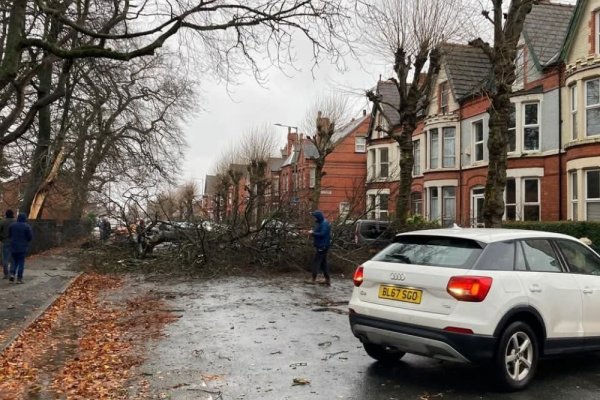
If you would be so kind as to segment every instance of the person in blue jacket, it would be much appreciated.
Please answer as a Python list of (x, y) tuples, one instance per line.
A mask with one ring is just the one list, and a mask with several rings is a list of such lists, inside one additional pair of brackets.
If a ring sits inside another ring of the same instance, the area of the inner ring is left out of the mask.
[(327, 259), (327, 255), (330, 245), (331, 240), (330, 233), (330, 223), (319, 209), (310, 214), (315, 218), (316, 222), (314, 228), (310, 232), (313, 237), (313, 242), (316, 252), (313, 262), (312, 269), (312, 282), (316, 284), (316, 279), (319, 271), (322, 271), (325, 278), (325, 284), (330, 286), (331, 282)]
[(13, 262), (11, 268), (9, 281), (14, 281), (16, 276), (17, 283), (23, 284), (23, 277), (25, 258), (29, 245), (33, 238), (31, 226), (26, 222), (27, 220), (26, 214), (22, 213), (19, 213), (16, 222), (9, 226), (9, 237), (11, 241), (11, 247)]

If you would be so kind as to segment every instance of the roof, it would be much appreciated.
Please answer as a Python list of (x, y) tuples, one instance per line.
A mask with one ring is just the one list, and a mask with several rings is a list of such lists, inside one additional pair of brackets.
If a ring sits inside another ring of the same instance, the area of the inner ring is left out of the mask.
[(361, 116), (360, 118), (354, 119), (346, 124), (340, 129), (333, 134), (331, 138), (331, 143), (335, 145), (357, 129), (369, 116)]
[(397, 85), (394, 81), (388, 80), (390, 81), (379, 81), (377, 84), (377, 93), (380, 97), (380, 103), (381, 111), (391, 127), (400, 123), (400, 116), (397, 110), (400, 108), (400, 98)]
[(284, 159), (279, 157), (272, 157), (268, 159), (268, 164), (270, 171), (278, 171), (280, 170), (282, 165), (283, 165)]
[(523, 29), (523, 35), (532, 57), (538, 69), (551, 65), (558, 61), (566, 37), (569, 30), (570, 22), (574, 13), (575, 6), (562, 4), (546, 3), (534, 4), (532, 9), (526, 18)]
[(303, 151), (303, 152), (305, 159), (316, 159), (319, 157), (319, 153), (317, 148), (316, 147), (311, 141), (307, 140), (306, 140), (302, 143)]
[(206, 175), (205, 177), (205, 181), (204, 194), (207, 195), (211, 195), (215, 194), (217, 190), (216, 189), (218, 185), (218, 181), (217, 176), (213, 175)]
[(399, 234), (396, 236), (413, 235), (428, 235), (441, 236), (456, 237), (474, 240), (486, 243), (489, 243), (514, 239), (543, 238), (550, 238), (578, 240), (573, 237), (564, 234), (541, 231), (514, 229), (492, 228), (465, 228), (456, 227), (452, 228), (424, 230)]
[(297, 145), (293, 144), (290, 153), (282, 163), (282, 167), (294, 164), (297, 162), (299, 153), (299, 148), (298, 150)]
[(442, 47), (442, 51), (445, 63), (446, 73), (456, 99), (460, 101), (465, 98), (477, 93), (484, 87), (490, 78), (491, 68), (491, 64), (486, 54), (479, 48), (467, 45), (446, 43)]

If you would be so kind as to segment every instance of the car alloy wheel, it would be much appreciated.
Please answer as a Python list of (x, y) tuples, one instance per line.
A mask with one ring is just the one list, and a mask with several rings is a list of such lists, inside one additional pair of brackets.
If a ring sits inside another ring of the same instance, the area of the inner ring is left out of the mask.
[(537, 338), (529, 325), (523, 322), (517, 321), (508, 326), (501, 336), (498, 351), (496, 355), (496, 366), (503, 389), (518, 390), (525, 388), (532, 379), (537, 367), (538, 359), (538, 349)]

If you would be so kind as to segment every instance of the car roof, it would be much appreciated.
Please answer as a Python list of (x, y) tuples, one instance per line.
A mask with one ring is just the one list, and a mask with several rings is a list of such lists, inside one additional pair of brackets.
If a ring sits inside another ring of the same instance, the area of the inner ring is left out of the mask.
[(448, 228), (425, 230), (415, 231), (398, 234), (397, 237), (408, 235), (420, 235), (441, 236), (463, 238), (470, 239), (482, 242), (487, 243), (517, 239), (544, 238), (551, 238), (576, 240), (574, 237), (563, 234), (550, 232), (529, 230), (496, 228), (465, 228), (455, 227), (453, 228)]

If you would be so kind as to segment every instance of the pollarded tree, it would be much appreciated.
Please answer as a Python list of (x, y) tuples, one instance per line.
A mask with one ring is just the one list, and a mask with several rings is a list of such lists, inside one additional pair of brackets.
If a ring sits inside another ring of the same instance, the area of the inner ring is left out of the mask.
[(512, 93), (512, 86), (516, 78), (516, 60), (518, 42), (523, 30), (526, 17), (532, 9), (535, 0), (512, 0), (506, 13), (503, 10), (504, 0), (491, 0), (493, 8), (491, 13), (486, 11), (481, 12), (493, 26), (493, 45), (484, 42), (481, 38), (471, 41), (471, 45), (482, 49), (489, 59), (492, 67), (491, 85), (489, 91), (490, 105), (487, 110), (489, 114), (489, 135), (488, 140), (489, 160), (483, 211), (484, 222), (486, 227), (500, 227), (505, 209), (504, 194), (506, 183), (507, 154), (508, 148), (508, 132), (511, 110), (510, 97)]
[(318, 97), (312, 104), (307, 111), (303, 127), (308, 132), (314, 132), (313, 136), (308, 134), (308, 138), (315, 148), (317, 153), (314, 159), (315, 171), (315, 178), (314, 187), (311, 192), (310, 203), (310, 209), (314, 210), (319, 207), (320, 197), (326, 159), (335, 149), (336, 141), (335, 134), (343, 129), (350, 120), (349, 102), (347, 97), (332, 95)]
[(265, 207), (265, 195), (269, 182), (268, 170), (269, 166), (269, 160), (277, 150), (277, 139), (273, 130), (270, 126), (265, 124), (261, 126), (257, 126), (251, 129), (241, 138), (239, 150), (241, 158), (245, 164), (248, 172), (249, 182), (247, 189), (249, 196), (248, 208), (253, 215), (256, 226), (259, 226), (263, 218)]
[(439, 65), (438, 45), (456, 36), (461, 28), (461, 19), (466, 17), (463, 11), (462, 2), (458, 0), (376, 0), (372, 1), (360, 1), (359, 12), (362, 30), (369, 33), (363, 36), (367, 49), (388, 62), (392, 62), (394, 76), (391, 80), (397, 91), (392, 102), (374, 91), (368, 91), (367, 96), (381, 112), (385, 108), (391, 109), (394, 116), (386, 115), (389, 127), (381, 129), (400, 145), (400, 184), (396, 205), (396, 217), (401, 223), (405, 220), (409, 211), (413, 164), (414, 165), (412, 135), (417, 126), (419, 116), (427, 110), (428, 100)]

